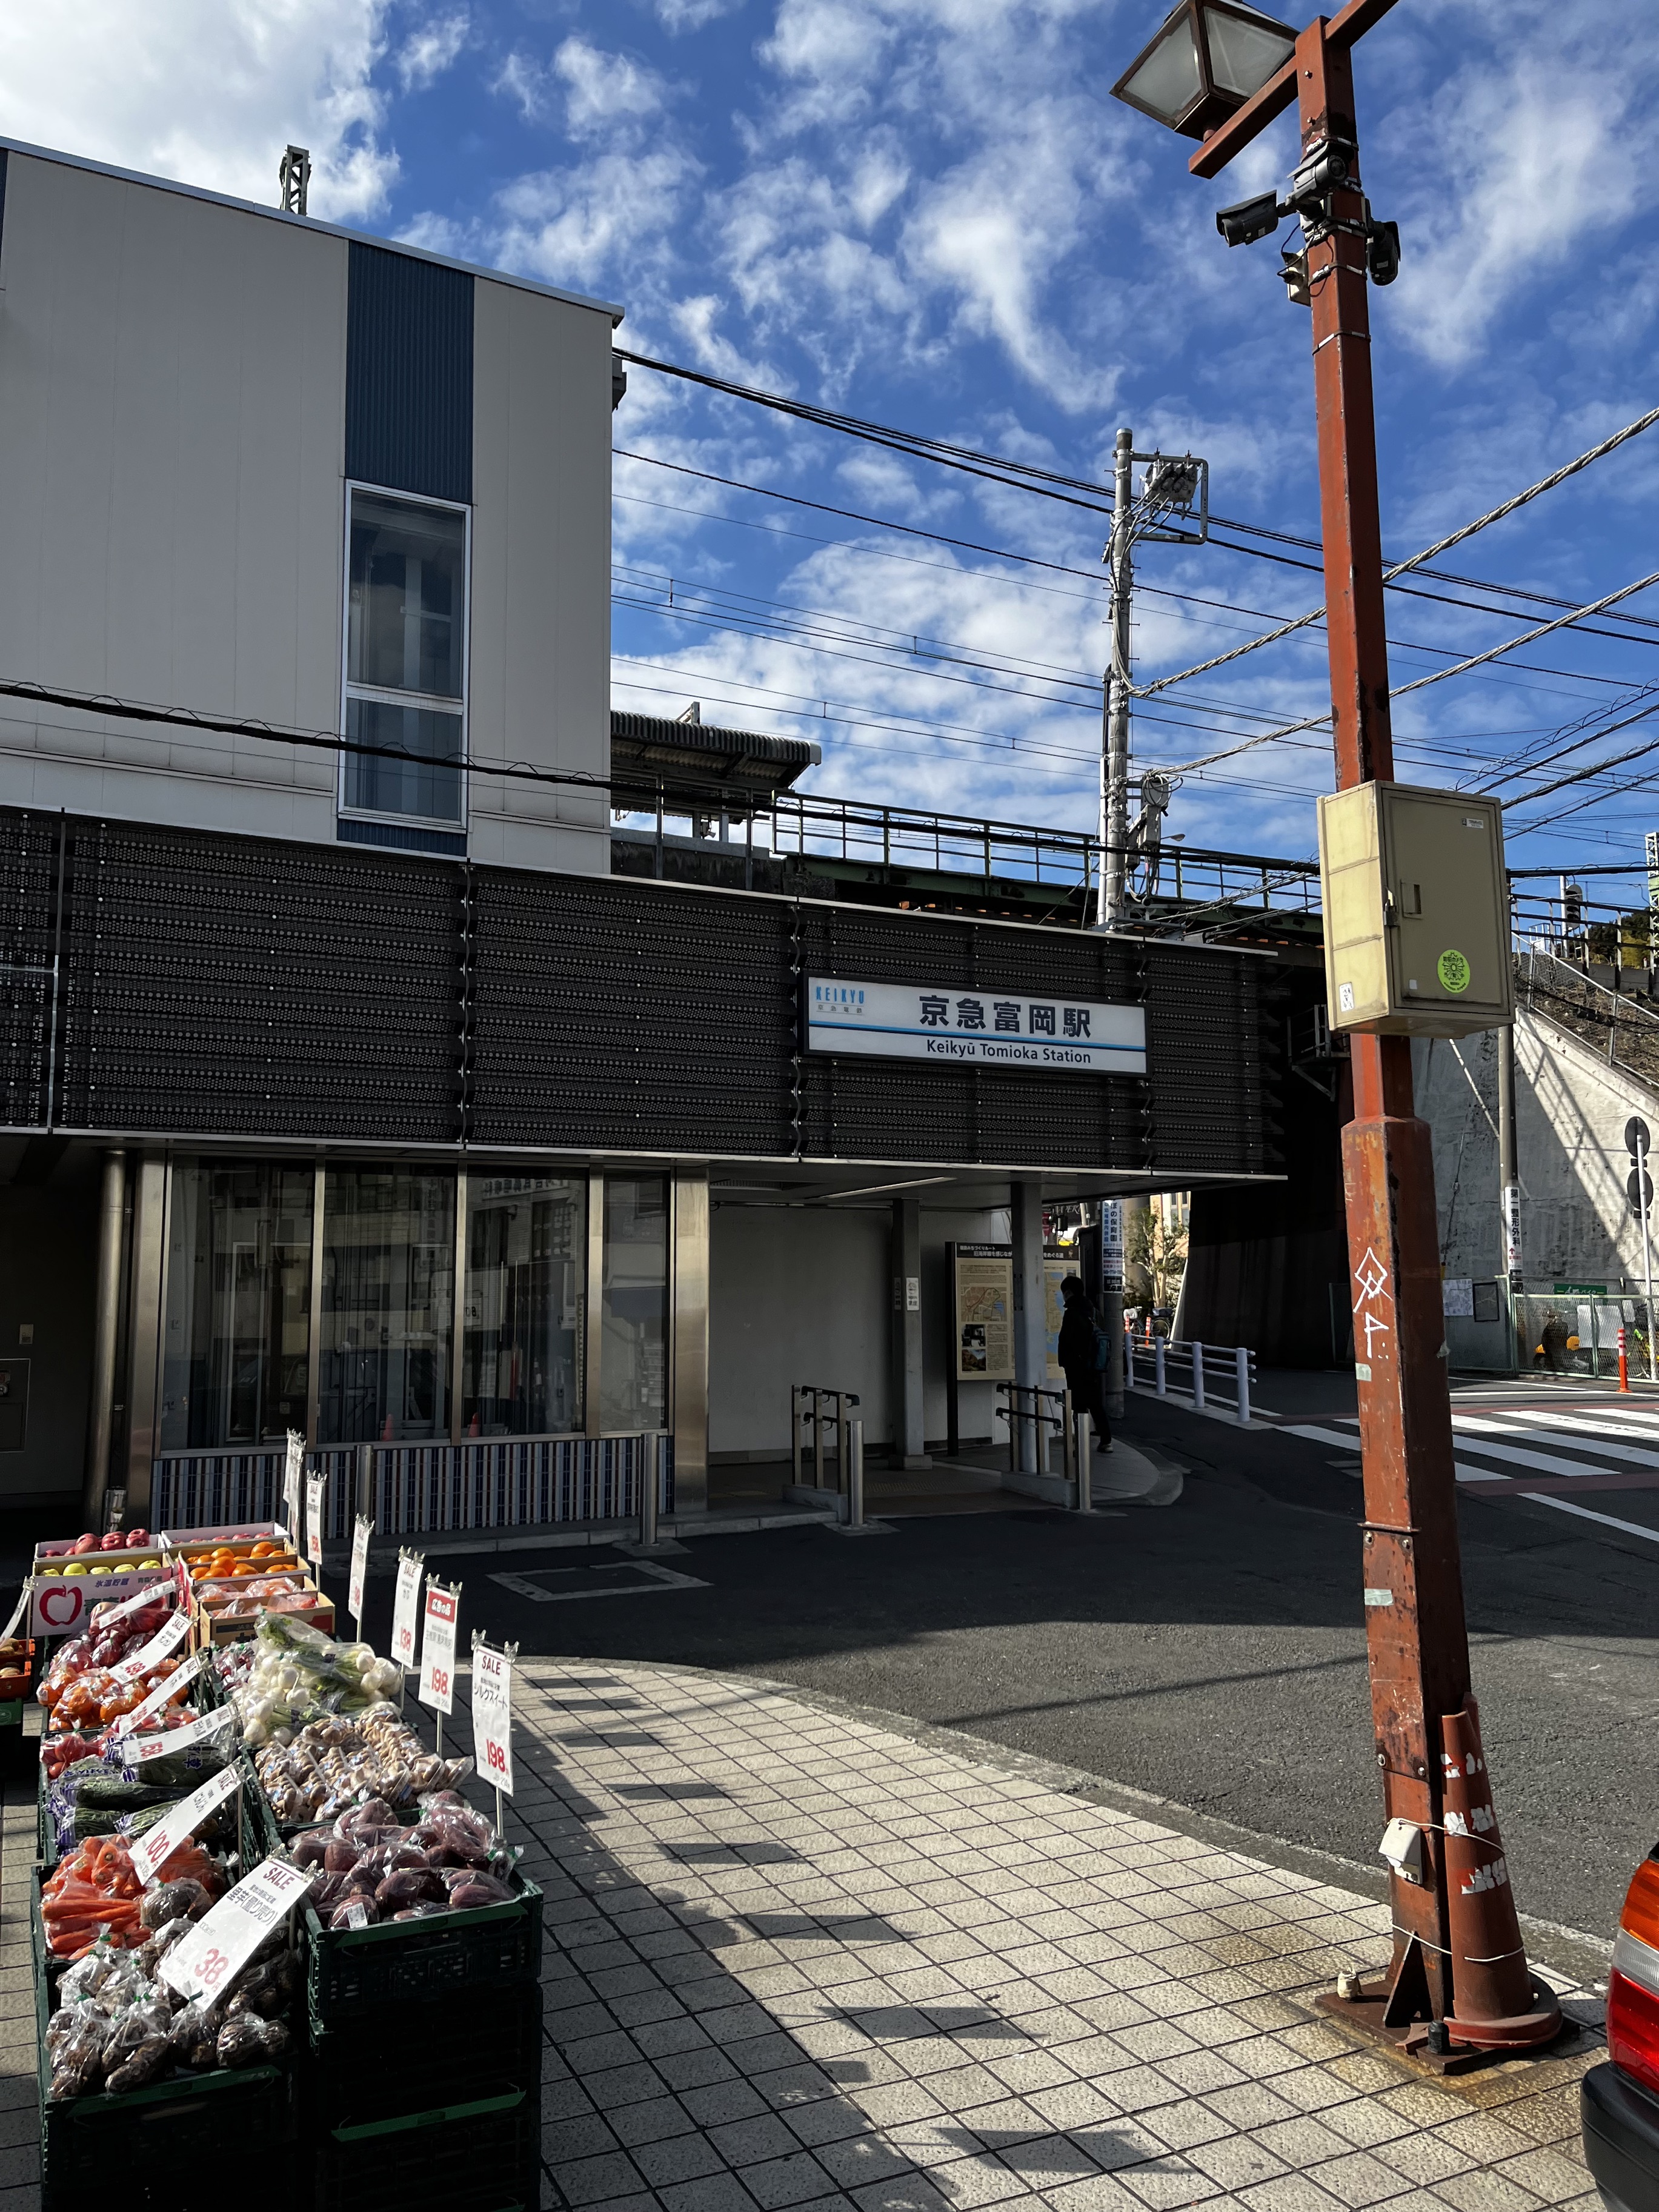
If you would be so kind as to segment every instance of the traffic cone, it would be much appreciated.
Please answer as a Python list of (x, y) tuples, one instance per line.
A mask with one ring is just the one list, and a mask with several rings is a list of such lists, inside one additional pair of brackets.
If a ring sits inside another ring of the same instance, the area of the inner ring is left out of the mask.
[(1553, 1991), (1535, 1979), (1528, 1966), (1484, 1760), (1476, 1702), (1471, 1694), (1461, 1712), (1442, 1717), (1444, 1857), (1454, 2012), (1443, 2022), (1453, 2041), (1483, 2050), (1525, 2050), (1552, 2041), (1562, 2027), (1559, 2004)]

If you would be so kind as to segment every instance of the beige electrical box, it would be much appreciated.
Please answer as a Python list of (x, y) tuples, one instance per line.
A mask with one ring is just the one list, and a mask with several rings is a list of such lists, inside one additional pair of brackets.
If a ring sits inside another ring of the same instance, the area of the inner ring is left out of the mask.
[(1514, 988), (1501, 808), (1496, 799), (1374, 781), (1319, 799), (1319, 833), (1329, 1021), (1334, 1028), (1380, 1034), (1455, 1037), (1508, 1024), (1514, 1018)]

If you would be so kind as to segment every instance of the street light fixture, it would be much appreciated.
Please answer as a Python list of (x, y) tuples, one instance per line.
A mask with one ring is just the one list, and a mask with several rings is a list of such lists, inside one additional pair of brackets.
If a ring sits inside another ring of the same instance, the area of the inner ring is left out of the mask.
[(1153, 40), (1113, 88), (1113, 94), (1186, 136), (1202, 139), (1244, 105), (1289, 60), (1297, 41), (1294, 30), (1237, 0), (1182, 0)]
[[(1490, 2051), (1539, 2048), (1560, 2031), (1559, 2003), (1529, 1972), (1491, 1804), (1482, 1802), (1478, 1823), (1492, 1866), (1471, 1872), (1460, 1855), (1474, 1815), (1448, 1786), (1480, 1771), (1462, 1578), (1432, 1155), (1428, 1130), (1414, 1111), (1410, 1038), (1358, 1030), (1350, 1038), (1354, 1110), (1341, 1139), (1355, 1329), (1364, 1336), (1355, 1370), (1364, 1475), (1364, 1597), (1376, 1750), (1391, 1837), (1409, 1827), (1420, 1840), (1410, 1859), (1390, 1853), (1395, 1954), (1386, 1990), (1371, 1996), (1346, 1976), (1328, 2003), (1356, 2023), (1450, 2069)], [(1286, 215), (1299, 217), (1304, 246), (1282, 257), (1289, 295), (1311, 308), (1328, 639), (1337, 781), (1343, 791), (1395, 778), (1374, 422), (1368, 283), (1389, 283), (1399, 269), (1398, 230), (1374, 222), (1360, 182), (1351, 51), (1395, 0), (1352, 0), (1296, 33), (1232, 0), (1184, 0), (1114, 88), (1118, 97), (1202, 144), (1188, 162), (1191, 173), (1212, 179), (1281, 113), (1298, 110), (1301, 158), (1285, 195), (1264, 194), (1220, 212), (1218, 227), (1230, 246), (1267, 238)]]

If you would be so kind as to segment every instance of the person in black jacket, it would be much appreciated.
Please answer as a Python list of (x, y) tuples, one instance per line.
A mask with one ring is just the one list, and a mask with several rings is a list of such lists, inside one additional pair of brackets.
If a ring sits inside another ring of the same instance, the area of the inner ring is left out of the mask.
[(1109, 1450), (1111, 1439), (1103, 1402), (1104, 1373), (1096, 1366), (1098, 1321), (1082, 1280), (1075, 1275), (1065, 1277), (1060, 1286), (1064, 1310), (1058, 1340), (1058, 1358), (1072, 1397), (1073, 1411), (1088, 1413), (1099, 1449)]

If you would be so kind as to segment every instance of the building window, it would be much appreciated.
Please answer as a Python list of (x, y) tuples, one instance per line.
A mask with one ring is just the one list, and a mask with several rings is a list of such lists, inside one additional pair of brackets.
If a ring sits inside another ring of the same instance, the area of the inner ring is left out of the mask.
[(179, 1162), (173, 1170), (169, 1203), (161, 1443), (162, 1452), (247, 1447), (282, 1440), (289, 1428), (306, 1429), (313, 1190), (313, 1170), (269, 1164)]
[(324, 1222), (319, 1443), (325, 1445), (370, 1441), (447, 1441), (449, 1431), (449, 1389), (454, 1275), (455, 1183), (453, 1176), (398, 1170), (341, 1169), (326, 1176)]
[(607, 1175), (605, 1185), (604, 1274), (599, 1433), (660, 1430), (665, 1425), (667, 1401), (667, 1324), (669, 1296), (667, 1178)]
[(476, 1176), (470, 1179), (463, 1344), (462, 1427), (469, 1436), (529, 1436), (580, 1432), (582, 1427), (587, 1215), (586, 1180)]
[(386, 750), (343, 754), (339, 795), (342, 812), (455, 828), (465, 823), (465, 755), (466, 726), (468, 510), (351, 485), (349, 494), (343, 730), (349, 742)]

